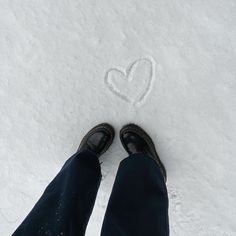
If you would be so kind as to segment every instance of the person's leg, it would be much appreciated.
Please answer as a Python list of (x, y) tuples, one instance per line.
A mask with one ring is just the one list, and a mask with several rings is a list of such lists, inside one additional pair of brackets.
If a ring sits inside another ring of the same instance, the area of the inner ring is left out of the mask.
[(98, 157), (106, 151), (113, 141), (114, 135), (114, 131), (112, 127), (107, 124), (100, 124), (89, 131), (82, 141), (77, 153), (67, 160), (60, 172), (48, 186), (40, 199), (26, 218), (12, 236), (83, 236), (85, 232), (87, 224), (93, 208), (101, 177), (100, 163)]
[(54, 236), (59, 235), (84, 235), (85, 229), (94, 204), (101, 177), (100, 165), (98, 157), (90, 151), (84, 151), (84, 152), (73, 155), (65, 164), (58, 174), (46, 189), (42, 196), (29, 214), (12, 236), (30, 236), (35, 235), (39, 236), (50, 235)]
[(159, 167), (154, 160), (147, 155), (143, 154), (134, 154), (121, 162), (118, 171), (106, 212), (101, 233), (102, 236), (134, 236), (165, 236), (169, 235), (168, 212), (168, 197), (165, 182)]
[(120, 138), (123, 146), (130, 156), (121, 162), (118, 171), (106, 212), (101, 233), (102, 236), (158, 236), (169, 236), (168, 208), (168, 196), (165, 182), (166, 180), (166, 171), (156, 151), (155, 146), (150, 136), (141, 128), (134, 124), (130, 124), (123, 127), (120, 132)]

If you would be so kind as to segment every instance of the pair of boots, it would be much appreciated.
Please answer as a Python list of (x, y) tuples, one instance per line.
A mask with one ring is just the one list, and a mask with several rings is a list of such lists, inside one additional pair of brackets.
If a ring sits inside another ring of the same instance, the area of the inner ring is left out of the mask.
[[(164, 178), (166, 179), (166, 172), (164, 167), (156, 151), (155, 146), (152, 140), (148, 134), (144, 130), (138, 126), (134, 124), (129, 124), (125, 126), (120, 130), (120, 139), (123, 146), (129, 155), (139, 153), (144, 153), (148, 155), (156, 161), (159, 166)], [(89, 150), (95, 153), (98, 157), (105, 153), (112, 143), (114, 138), (115, 133), (114, 128), (110, 125), (105, 123), (98, 125), (89, 131), (82, 141), (78, 150), (78, 151), (85, 150)]]
[[(103, 236), (165, 236), (169, 235), (168, 211), (168, 198), (166, 186), (166, 171), (156, 151), (154, 143), (148, 134), (138, 126), (134, 124), (129, 124), (120, 129), (120, 137), (122, 144), (129, 156), (121, 162), (117, 174), (104, 219), (101, 234)], [(115, 132), (111, 125), (105, 123), (98, 125), (89, 131), (84, 137), (76, 154), (69, 158), (58, 174), (46, 189), (42, 196), (29, 214), (12, 236), (81, 236), (85, 235), (86, 227), (92, 211), (101, 179), (101, 172), (99, 158), (109, 148), (113, 141)]]

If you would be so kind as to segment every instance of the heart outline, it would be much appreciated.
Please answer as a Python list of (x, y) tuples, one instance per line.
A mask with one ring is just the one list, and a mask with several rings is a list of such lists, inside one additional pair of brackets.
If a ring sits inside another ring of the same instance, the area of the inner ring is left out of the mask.
[[(137, 106), (141, 105), (146, 99), (152, 88), (153, 81), (154, 79), (155, 65), (155, 61), (151, 58), (147, 57), (143, 57), (138, 59), (133, 62), (124, 70), (116, 68), (111, 68), (106, 72), (104, 80), (106, 85), (111, 91), (112, 92), (120, 98), (125, 101), (132, 104), (132, 105)], [(141, 61), (147, 61), (150, 65), (150, 73), (149, 78), (147, 82), (148, 83), (144, 90), (140, 93), (140, 95), (137, 100), (133, 100), (124, 94), (118, 89), (116, 87), (112, 82), (112, 80), (109, 81), (109, 73), (114, 71), (117, 73), (121, 74), (128, 82), (132, 82), (135, 78), (131, 76), (132, 71)]]

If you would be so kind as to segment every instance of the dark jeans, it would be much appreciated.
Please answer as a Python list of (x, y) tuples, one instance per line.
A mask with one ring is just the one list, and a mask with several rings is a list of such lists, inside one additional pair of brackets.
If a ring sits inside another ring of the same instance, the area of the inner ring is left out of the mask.
[[(142, 154), (134, 154), (123, 160), (120, 164), (108, 205), (105, 216), (101, 233), (102, 236), (165, 236), (169, 235), (168, 215), (168, 197), (165, 183), (158, 166), (148, 155)], [(101, 179), (101, 172), (99, 160), (95, 154), (87, 152), (77, 153), (67, 160), (62, 169), (46, 189), (42, 196), (29, 214), (12, 236), (81, 236), (85, 234), (87, 224), (92, 211)]]

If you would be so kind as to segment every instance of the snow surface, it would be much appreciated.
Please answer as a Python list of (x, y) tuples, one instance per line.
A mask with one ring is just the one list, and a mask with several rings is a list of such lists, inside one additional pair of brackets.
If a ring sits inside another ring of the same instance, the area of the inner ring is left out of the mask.
[[(83, 136), (92, 126), (104, 121), (112, 123), (118, 131), (123, 124), (134, 121), (144, 127), (151, 135), (157, 145), (158, 151), (167, 169), (170, 204), (170, 227), (172, 236), (236, 236), (236, 144), (236, 0), (177, 0), (39, 0), (0, 0), (0, 164), (0, 236), (11, 235), (34, 205), (51, 179), (55, 176), (67, 158), (75, 152)], [(114, 144), (102, 158), (103, 179), (94, 210), (87, 231), (87, 235), (94, 236), (99, 234), (106, 206), (119, 162), (127, 156), (116, 136)]]

